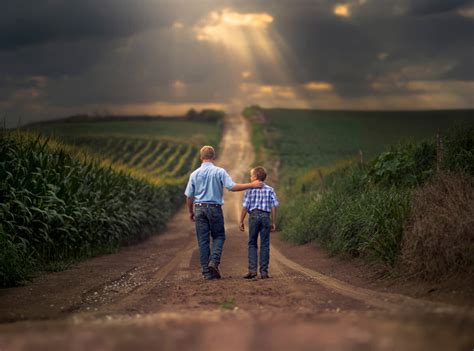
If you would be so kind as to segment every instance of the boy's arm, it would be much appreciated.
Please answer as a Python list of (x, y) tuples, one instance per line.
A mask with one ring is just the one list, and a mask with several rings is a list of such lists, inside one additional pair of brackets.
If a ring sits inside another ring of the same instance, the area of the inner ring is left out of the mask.
[(273, 192), (272, 195), (272, 217), (271, 232), (275, 232), (276, 230), (276, 226), (277, 210), (278, 205), (279, 207), (279, 202), (275, 192)]
[(240, 221), (240, 230), (243, 231), (245, 230), (244, 221), (245, 218), (248, 211), (247, 212), (247, 208), (243, 207), (241, 212)]
[(276, 222), (277, 208), (275, 207), (273, 207), (271, 213), (272, 211), (272, 217), (271, 232), (275, 232), (276, 230)]

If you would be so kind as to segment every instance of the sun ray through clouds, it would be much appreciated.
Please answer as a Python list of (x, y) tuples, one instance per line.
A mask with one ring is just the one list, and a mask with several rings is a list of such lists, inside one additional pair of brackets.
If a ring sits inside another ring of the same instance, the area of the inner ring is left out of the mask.
[[(194, 29), (197, 40), (211, 42), (221, 46), (227, 57), (236, 59), (240, 74), (232, 79), (240, 79), (240, 95), (233, 99), (234, 108), (241, 109), (242, 105), (258, 102), (263, 104), (278, 105), (291, 105), (299, 107), (309, 107), (308, 103), (300, 93), (289, 69), (286, 59), (286, 51), (281, 43), (282, 39), (272, 27), (274, 19), (269, 13), (243, 13), (237, 12), (230, 8), (226, 8), (220, 11), (211, 11)], [(267, 74), (263, 76), (260, 72), (263, 65)]]

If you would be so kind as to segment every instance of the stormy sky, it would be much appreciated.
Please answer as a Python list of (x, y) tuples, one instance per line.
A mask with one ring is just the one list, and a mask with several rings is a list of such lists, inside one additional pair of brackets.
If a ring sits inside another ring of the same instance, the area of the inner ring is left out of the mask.
[(81, 113), (96, 114), (180, 114), (191, 108), (221, 108), (231, 112), (240, 111), (248, 104), (284, 107), (346, 109), (413, 109), (474, 108), (474, 0), (351, 0), (343, 1), (313, 0), (0, 0), (0, 118), (7, 116), (7, 122), (15, 124), (20, 116), (24, 122)]

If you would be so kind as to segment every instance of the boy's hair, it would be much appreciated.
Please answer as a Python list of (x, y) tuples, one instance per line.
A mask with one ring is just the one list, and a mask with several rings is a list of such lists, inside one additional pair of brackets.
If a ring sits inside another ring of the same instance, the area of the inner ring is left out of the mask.
[(214, 160), (215, 158), (215, 151), (213, 147), (208, 145), (204, 145), (200, 150), (200, 156), (202, 160)]
[(265, 168), (261, 166), (258, 166), (254, 168), (253, 167), (252, 171), (254, 175), (255, 175), (257, 179), (261, 181), (265, 181), (266, 177), (267, 177), (267, 173)]

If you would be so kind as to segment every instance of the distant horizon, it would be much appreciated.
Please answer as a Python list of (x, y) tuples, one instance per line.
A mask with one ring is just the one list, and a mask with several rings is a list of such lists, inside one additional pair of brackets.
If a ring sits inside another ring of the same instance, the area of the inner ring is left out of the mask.
[[(26, 126), (31, 124), (47, 122), (52, 122), (64, 120), (76, 117), (105, 118), (105, 117), (130, 118), (136, 117), (165, 118), (180, 118), (185, 117), (187, 111), (188, 111), (194, 107), (190, 107), (186, 112), (179, 114), (166, 114), (134, 113), (121, 114), (112, 112), (107, 114), (87, 113), (79, 113), (53, 117), (44, 119), (44, 118), (35, 120), (22, 122), (21, 127)], [(327, 108), (309, 108), (287, 107), (278, 106), (276, 107), (267, 107), (259, 105), (262, 109), (271, 110), (269, 109), (313, 111), (356, 112), (426, 112), (449, 111), (474, 111), (474, 107), (431, 108), (396, 109), (351, 109), (341, 108), (337, 109)], [(3, 127), (3, 119), (6, 118), (6, 129), (16, 128), (12, 124), (18, 125), (20, 117), (12, 120), (7, 116), (0, 117), (1, 125)], [(209, 110), (215, 110), (222, 111), (230, 115), (243, 113), (241, 111), (230, 111), (214, 109)], [(244, 107), (252, 106), (256, 105), (249, 105)], [(196, 109), (196, 111), (202, 111), (197, 109)]]
[[(26, 123), (22, 123), (21, 127), (42, 123), (51, 123), (64, 121), (70, 119), (69, 123), (75, 123), (86, 122), (79, 120), (75, 121), (71, 118), (78, 117), (85, 117), (90, 118), (90, 121), (94, 121), (94, 119), (109, 118), (111, 119), (116, 118), (118, 119), (123, 118), (164, 118), (168, 119), (179, 118), (185, 118), (186, 113), (178, 115), (150, 114), (115, 114), (111, 113), (109, 114), (74, 114), (66, 116), (57, 117), (32, 121)], [(460, 111), (474, 111), (474, 108), (457, 108), (435, 109), (415, 109), (397, 110), (393, 109), (391, 110), (387, 109), (383, 110), (357, 109), (330, 109), (308, 108), (271, 107), (259, 106), (263, 109), (270, 110), (284, 110), (307, 111), (336, 112), (362, 112), (375, 113), (380, 112), (384, 113), (397, 112), (403, 113), (406, 112), (437, 112)], [(8, 116), (7, 119), (6, 129), (13, 129), (18, 128), (18, 118), (13, 124), (15, 125), (8, 124)], [(228, 115), (239, 114), (243, 111), (237, 112), (230, 112), (224, 111)], [(3, 128), (3, 118), (1, 121), (1, 125)], [(474, 113), (472, 117), (474, 120)], [(201, 110), (195, 110), (199, 112)], [(193, 108), (191, 107), (188, 111)]]

